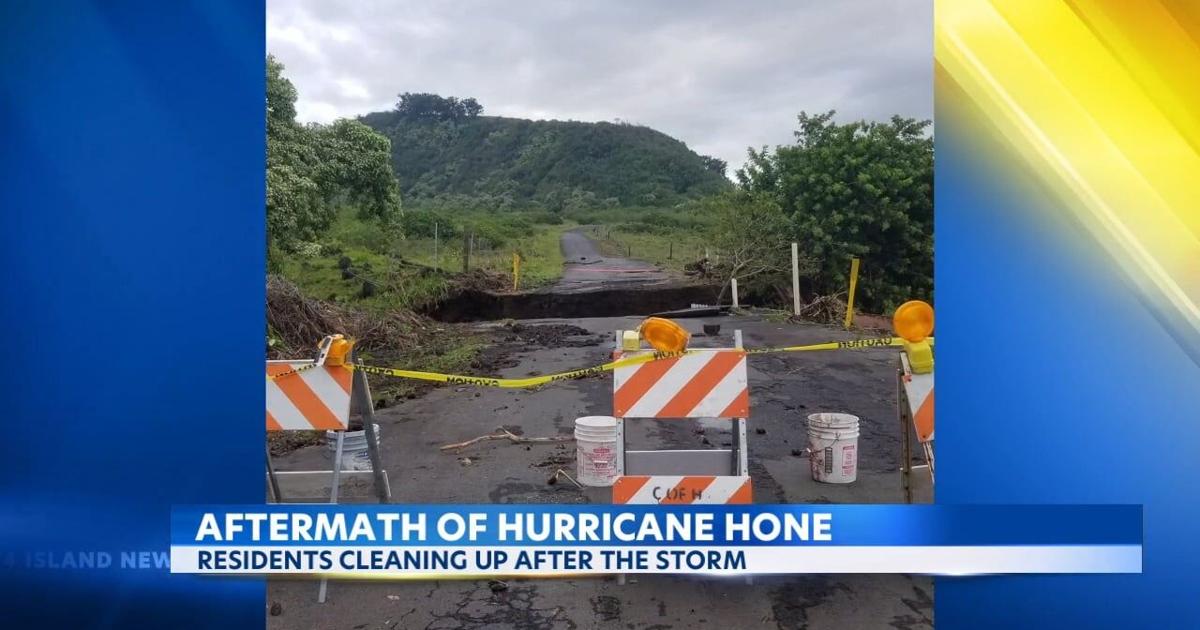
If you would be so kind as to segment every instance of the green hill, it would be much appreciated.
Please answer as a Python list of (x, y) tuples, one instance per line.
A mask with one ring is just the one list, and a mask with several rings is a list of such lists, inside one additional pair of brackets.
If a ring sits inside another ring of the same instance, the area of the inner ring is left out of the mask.
[[(567, 204), (593, 206), (664, 205), (717, 192), (732, 186), (724, 175), (724, 162), (693, 153), (683, 142), (648, 127), (608, 122), (541, 121), (478, 115), (482, 108), (472, 100), (443, 99), (434, 95), (404, 95), (397, 110), (367, 114), (359, 120), (390, 138), (395, 171), (406, 202), (438, 197), (459, 196), (492, 198), (499, 206), (519, 207), (534, 204), (556, 208)], [(435, 105), (411, 103), (417, 98), (434, 99)]]

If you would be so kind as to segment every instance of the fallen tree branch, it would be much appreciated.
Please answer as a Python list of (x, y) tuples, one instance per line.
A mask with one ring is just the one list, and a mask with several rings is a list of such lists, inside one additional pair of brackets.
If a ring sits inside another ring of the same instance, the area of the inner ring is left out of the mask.
[(564, 435), (548, 437), (525, 437), (514, 434), (503, 427), (498, 427), (495, 433), (482, 435), (463, 442), (450, 444), (439, 447), (441, 451), (460, 450), (477, 443), (494, 440), (507, 440), (516, 444), (533, 444), (565, 442), (575, 440), (573, 435)]
[(555, 472), (548, 480), (548, 484), (552, 485), (556, 484), (559, 477), (565, 478), (580, 489), (584, 489), (584, 486), (563, 469), (559, 468)]

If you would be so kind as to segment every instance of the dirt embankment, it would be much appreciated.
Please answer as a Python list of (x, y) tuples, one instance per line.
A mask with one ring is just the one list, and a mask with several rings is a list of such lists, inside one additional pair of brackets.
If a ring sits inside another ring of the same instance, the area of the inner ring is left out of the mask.
[(645, 315), (687, 307), (694, 303), (712, 303), (718, 293), (713, 287), (701, 285), (658, 287), (614, 287), (585, 292), (543, 292), (520, 294), (501, 294), (483, 291), (462, 291), (442, 301), (427, 312), (430, 317), (443, 322), (465, 322), (510, 319), (570, 318)]
[[(315, 356), (317, 342), (327, 334), (342, 333), (356, 340), (356, 355), (367, 364), (475, 376), (489, 376), (516, 364), (512, 356), (518, 353), (543, 348), (592, 346), (601, 343), (600, 337), (576, 326), (561, 324), (529, 325), (513, 322), (492, 328), (480, 329), (439, 322), (402, 308), (386, 311), (359, 309), (305, 296), (294, 284), (278, 277), (269, 277), (267, 284), (267, 316), (269, 329), (266, 350), (268, 359), (309, 359)], [(405, 400), (413, 400), (423, 396), (436, 385), (425, 381), (397, 379), (373, 375), (368, 377), (375, 409), (385, 409)], [(322, 442), (323, 433), (318, 431), (290, 431), (268, 433), (268, 443), (273, 454), (279, 455)], [(462, 277), (463, 286), (470, 287), (460, 294), (478, 291), (493, 284), (487, 274), (467, 274)], [(358, 418), (353, 416), (350, 428), (357, 428)]]

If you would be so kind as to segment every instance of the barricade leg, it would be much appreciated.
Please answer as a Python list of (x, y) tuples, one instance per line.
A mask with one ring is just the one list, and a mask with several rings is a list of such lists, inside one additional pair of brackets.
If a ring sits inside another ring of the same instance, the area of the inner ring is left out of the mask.
[(901, 436), (901, 455), (900, 470), (904, 502), (910, 505), (913, 501), (911, 479), (911, 459), (912, 455), (911, 444), (911, 432), (907, 401), (903, 386), (903, 370), (898, 368), (896, 385), (897, 391), (897, 415), (899, 419)]
[[(337, 504), (340, 482), (344, 441), (344, 431), (338, 431), (337, 433), (334, 462), (332, 474), (332, 483), (330, 504)], [(327, 594), (328, 581), (327, 578), (322, 578), (320, 582), (318, 596), (318, 603), (325, 603)]]
[(380, 503), (388, 503), (391, 497), (390, 488), (386, 476), (383, 472), (374, 424), (373, 405), (365, 372), (355, 370), (352, 389), (357, 400), (357, 405), (362, 418), (368, 453), (372, 468), (374, 489)]
[[(748, 476), (748, 441), (747, 418), (735, 418), (733, 427), (734, 443), (737, 447), (734, 460), (735, 475)], [(735, 329), (734, 334), (735, 348), (744, 349), (742, 329)], [(753, 576), (746, 575), (743, 582), (748, 585), (753, 585)]]
[(282, 503), (282, 496), (276, 472), (273, 465), (269, 448), (269, 443), (265, 443), (265, 459), (269, 483), (270, 499), (276, 503)]

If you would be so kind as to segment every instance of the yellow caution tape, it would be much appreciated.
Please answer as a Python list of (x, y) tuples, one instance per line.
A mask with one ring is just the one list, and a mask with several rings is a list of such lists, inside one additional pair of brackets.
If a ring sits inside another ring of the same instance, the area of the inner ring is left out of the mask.
[(882, 338), (875, 338), (830, 342), (801, 346), (790, 346), (777, 348), (745, 349), (745, 354), (758, 354), (786, 352), (826, 351), (833, 350), (890, 347), (898, 347), (903, 346), (903, 339), (898, 337), (884, 337)]
[(554, 374), (522, 378), (497, 378), (447, 374), (358, 365), (350, 366), (364, 373), (453, 384), (460, 384), (504, 388), (529, 388), (557, 381), (577, 379), (595, 375), (621, 367), (681, 356), (688, 352), (654, 352), (618, 360), (592, 367)]
[[(553, 382), (584, 378), (623, 367), (682, 356), (686, 354), (707, 351), (704, 349), (694, 349), (678, 352), (651, 352), (617, 360), (593, 367), (554, 374), (522, 378), (502, 378), (459, 375), (350, 364), (345, 364), (350, 368), (371, 374), (444, 383), (503, 388), (530, 388)], [(823, 351), (903, 346), (903, 339), (898, 337), (885, 337), (821, 343), (810, 345), (741, 350), (748, 355), (789, 352)]]
[(274, 375), (267, 375), (267, 380), (272, 381), (299, 373), (318, 367), (318, 364), (314, 363), (296, 368), (291, 370)]

